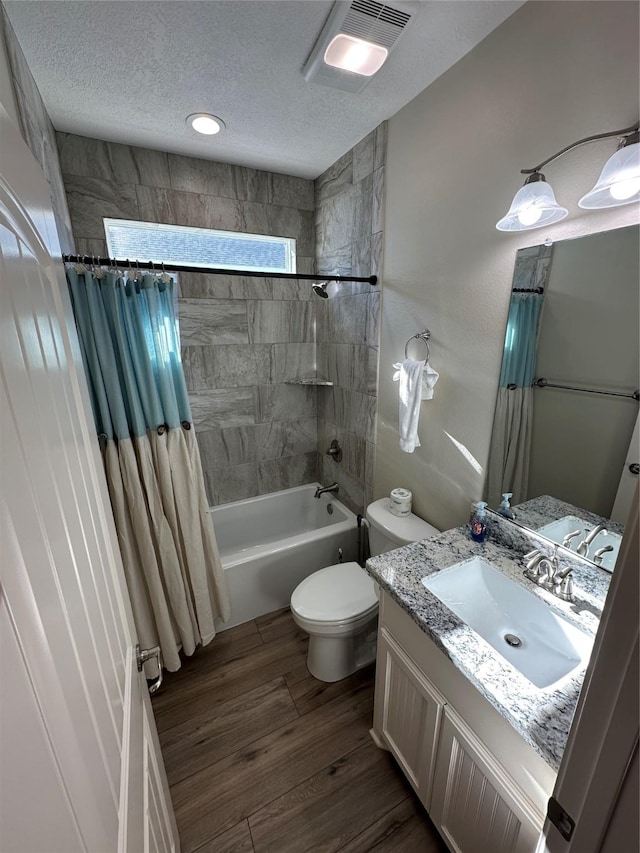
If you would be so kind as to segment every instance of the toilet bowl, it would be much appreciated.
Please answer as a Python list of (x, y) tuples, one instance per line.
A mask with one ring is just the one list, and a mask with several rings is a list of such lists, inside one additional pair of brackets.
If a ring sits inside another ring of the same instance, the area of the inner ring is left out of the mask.
[[(329, 682), (341, 680), (374, 660), (376, 651), (378, 606), (377, 585), (357, 562), (349, 562), (332, 565), (315, 572), (301, 582), (293, 592), (291, 600), (291, 614), (297, 625), (310, 635), (307, 666), (311, 674), (320, 681)], [(402, 517), (394, 516), (389, 510), (389, 498), (383, 498), (369, 505), (366, 515), (369, 525), (370, 550), (374, 556), (404, 545), (436, 535), (439, 531), (413, 514)]]

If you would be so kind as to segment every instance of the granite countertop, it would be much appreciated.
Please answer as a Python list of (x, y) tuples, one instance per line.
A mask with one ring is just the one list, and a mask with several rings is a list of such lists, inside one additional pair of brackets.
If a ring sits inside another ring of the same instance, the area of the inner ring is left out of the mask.
[(553, 692), (538, 689), (473, 630), (422, 585), (422, 578), (475, 556), (480, 556), (498, 568), (508, 577), (545, 601), (574, 624), (594, 636), (597, 629), (611, 576), (595, 567), (574, 567), (575, 603), (564, 602), (524, 578), (521, 554), (489, 537), (484, 543), (473, 542), (466, 525), (369, 559), (366, 566), (369, 573), (466, 677), (555, 771), (559, 767), (584, 676), (584, 670)]
[(618, 523), (589, 511), (560, 500), (552, 496), (544, 495), (526, 501), (513, 508), (516, 522), (536, 531), (540, 529), (551, 522), (567, 516), (572, 516), (582, 519), (586, 522), (595, 526), (605, 524), (608, 531), (622, 536), (624, 532), (624, 525)]

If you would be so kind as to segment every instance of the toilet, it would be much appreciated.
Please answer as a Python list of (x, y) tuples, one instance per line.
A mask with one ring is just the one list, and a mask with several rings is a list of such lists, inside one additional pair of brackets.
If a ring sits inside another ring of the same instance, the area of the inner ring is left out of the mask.
[[(375, 660), (378, 604), (377, 585), (357, 562), (347, 562), (326, 567), (315, 572), (301, 582), (291, 596), (291, 612), (294, 620), (309, 636), (307, 666), (313, 677), (325, 682), (334, 682), (342, 679)], [(382, 498), (369, 505), (365, 514), (369, 524), (369, 539), (371, 554), (375, 556), (410, 543), (434, 536), (440, 531), (412, 513), (399, 518), (389, 511), (389, 498)]]

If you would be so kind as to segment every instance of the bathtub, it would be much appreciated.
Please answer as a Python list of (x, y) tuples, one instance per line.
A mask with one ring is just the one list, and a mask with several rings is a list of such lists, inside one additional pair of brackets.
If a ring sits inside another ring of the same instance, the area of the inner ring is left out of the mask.
[(224, 630), (248, 621), (256, 617), (288, 606), (292, 592), (303, 579), (316, 570), (338, 562), (341, 548), (344, 562), (357, 559), (357, 517), (331, 493), (314, 499), (315, 483), (209, 508), (231, 598), (231, 616), (228, 622), (217, 625), (218, 630)]

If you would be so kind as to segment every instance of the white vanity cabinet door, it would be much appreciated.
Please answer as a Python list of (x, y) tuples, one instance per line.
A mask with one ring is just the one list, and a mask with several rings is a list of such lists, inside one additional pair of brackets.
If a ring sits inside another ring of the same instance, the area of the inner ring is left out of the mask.
[(437, 754), (430, 814), (432, 819), (451, 850), (457, 853), (535, 853), (542, 824), (535, 812), (519, 793), (518, 789), (510, 777), (471, 730), (450, 708), (445, 707)]
[(431, 796), (434, 763), (441, 716), (444, 699), (425, 677), (387, 631), (382, 627), (378, 640), (374, 729), (382, 738), (400, 765), (424, 805), (428, 810)]

